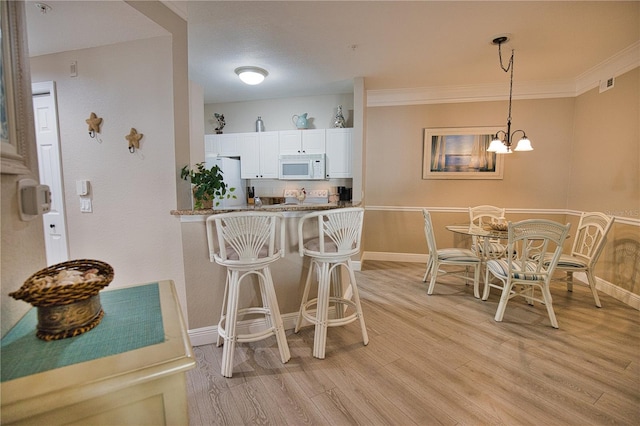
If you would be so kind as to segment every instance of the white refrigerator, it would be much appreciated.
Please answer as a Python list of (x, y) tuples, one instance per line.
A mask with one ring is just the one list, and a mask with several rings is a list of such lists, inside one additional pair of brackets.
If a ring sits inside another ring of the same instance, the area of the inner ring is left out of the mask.
[(227, 188), (236, 188), (231, 194), (237, 198), (232, 198), (221, 200), (217, 208), (226, 208), (236, 206), (241, 206), (246, 204), (246, 199), (244, 185), (240, 177), (240, 160), (238, 159), (207, 154), (205, 158), (205, 167), (208, 169), (216, 165), (222, 170), (224, 183), (227, 185)]

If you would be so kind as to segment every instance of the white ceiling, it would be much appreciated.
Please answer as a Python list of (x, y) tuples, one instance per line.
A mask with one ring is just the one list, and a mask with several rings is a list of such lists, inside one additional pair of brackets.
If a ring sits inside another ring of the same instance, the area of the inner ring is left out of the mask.
[[(640, 1), (557, 1), (553, 2), (487, 1), (205, 1), (165, 1), (176, 12), (188, 18), (190, 78), (205, 88), (205, 102), (212, 103), (351, 92), (353, 77), (364, 77), (367, 90), (450, 87), (496, 84), (508, 84), (508, 76), (499, 67), (497, 47), (490, 43), (496, 35), (511, 34), (511, 41), (506, 47), (505, 63), (511, 48), (516, 48), (515, 83), (546, 84), (571, 81), (640, 40)], [(164, 35), (165, 31), (122, 1), (43, 1), (53, 9), (44, 15), (29, 1), (27, 7), (29, 46), (32, 56)], [(234, 74), (235, 67), (255, 65), (269, 70), (269, 76), (261, 86), (245, 86)]]

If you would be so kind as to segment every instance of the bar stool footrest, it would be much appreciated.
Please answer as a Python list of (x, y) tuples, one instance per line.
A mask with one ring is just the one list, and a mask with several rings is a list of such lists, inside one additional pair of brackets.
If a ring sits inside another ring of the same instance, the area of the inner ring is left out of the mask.
[[(235, 340), (238, 342), (253, 342), (261, 340), (271, 336), (275, 336), (277, 331), (275, 327), (272, 326), (265, 329), (253, 333), (237, 334)], [(269, 309), (260, 307), (252, 307), (248, 308), (243, 308), (238, 310), (238, 319), (246, 315), (255, 314), (267, 316), (271, 316)], [(225, 329), (226, 315), (222, 315), (217, 328), (218, 335), (224, 339), (228, 338)]]
[[(327, 327), (342, 326), (353, 322), (358, 319), (358, 312), (353, 312), (352, 314), (342, 317), (331, 318), (327, 319)], [(317, 305), (317, 298), (314, 298), (305, 303), (302, 308), (302, 316), (309, 322), (316, 325), (318, 322), (317, 317), (309, 313), (312, 307)], [(329, 304), (333, 303), (336, 307), (340, 305), (346, 305), (354, 309), (357, 309), (354, 301), (339, 297), (329, 297)], [(337, 310), (335, 314), (338, 314)]]

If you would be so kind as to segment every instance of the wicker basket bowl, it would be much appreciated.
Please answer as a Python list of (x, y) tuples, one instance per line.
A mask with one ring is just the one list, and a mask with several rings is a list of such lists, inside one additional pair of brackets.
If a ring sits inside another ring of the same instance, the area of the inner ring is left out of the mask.
[(506, 223), (496, 222), (492, 222), (490, 223), (490, 227), (492, 230), (499, 231), (507, 231), (508, 227), (508, 224)]
[(22, 300), (36, 307), (38, 311), (38, 323), (36, 336), (44, 340), (55, 340), (78, 335), (90, 330), (99, 324), (104, 314), (100, 303), (99, 292), (111, 282), (114, 275), (113, 268), (106, 263), (98, 260), (81, 259), (56, 264), (41, 270), (30, 276), (18, 290), (8, 294), (15, 299)]
[(509, 228), (509, 224), (506, 220), (502, 219), (497, 219), (499, 220), (492, 220), (489, 226), (492, 230), (497, 231), (505, 231)]

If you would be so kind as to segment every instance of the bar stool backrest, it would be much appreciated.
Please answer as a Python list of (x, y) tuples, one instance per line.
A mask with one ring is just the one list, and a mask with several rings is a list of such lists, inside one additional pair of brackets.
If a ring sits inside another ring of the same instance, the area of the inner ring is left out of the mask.
[[(351, 256), (359, 253), (360, 249), (363, 221), (364, 209), (357, 207), (317, 211), (306, 215), (301, 218), (298, 225), (299, 247), (300, 256), (306, 255), (316, 257)], [(304, 223), (314, 220), (317, 227), (316, 238), (304, 242)]]
[(208, 217), (206, 223), (210, 261), (229, 266), (234, 265), (249, 265), (274, 261), (285, 256), (283, 215), (281, 213), (264, 211), (260, 212), (250, 211), (248, 212), (236, 212), (216, 214)]

